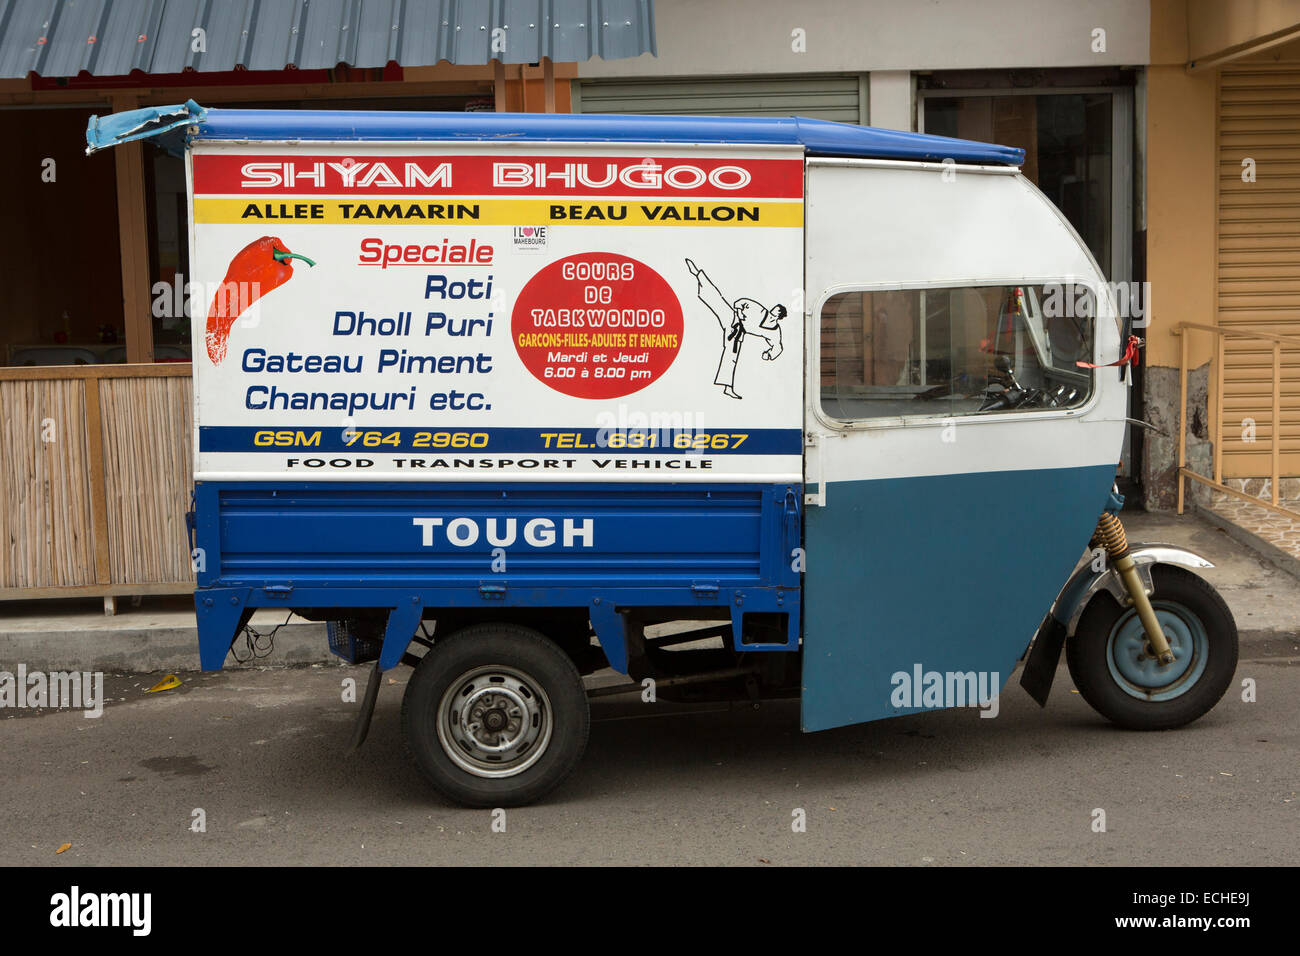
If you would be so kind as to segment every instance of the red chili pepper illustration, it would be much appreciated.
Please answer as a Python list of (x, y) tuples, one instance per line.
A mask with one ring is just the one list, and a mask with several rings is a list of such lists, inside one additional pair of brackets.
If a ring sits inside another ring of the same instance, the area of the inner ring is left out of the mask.
[(213, 364), (220, 364), (227, 352), (227, 340), (234, 322), (257, 300), (285, 283), (294, 273), (289, 259), (301, 259), (314, 267), (314, 261), (304, 256), (290, 252), (282, 241), (274, 237), (262, 237), (247, 245), (235, 255), (208, 311), (206, 326), (206, 343), (209, 356)]

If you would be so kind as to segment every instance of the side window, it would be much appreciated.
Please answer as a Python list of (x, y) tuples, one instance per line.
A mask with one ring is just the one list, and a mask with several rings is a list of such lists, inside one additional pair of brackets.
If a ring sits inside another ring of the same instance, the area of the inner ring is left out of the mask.
[(1092, 360), (1093, 300), (1090, 289), (1068, 285), (1026, 286), (990, 285), (904, 290), (850, 291), (834, 295), (824, 303), (820, 317), (820, 369), (822, 409), (831, 418), (846, 421), (882, 418), (971, 415), (1081, 406), (1091, 395), (1093, 372), (1076, 364)]

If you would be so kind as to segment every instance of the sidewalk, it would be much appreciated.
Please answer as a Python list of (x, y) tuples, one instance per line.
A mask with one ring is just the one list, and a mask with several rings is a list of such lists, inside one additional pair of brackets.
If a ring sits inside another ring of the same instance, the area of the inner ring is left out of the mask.
[[(1290, 518), (1263, 506), (1250, 503), (1237, 497), (1215, 490), (1209, 495), (1209, 504), (1193, 504), (1193, 509), (1210, 523), (1264, 555), (1273, 563), (1300, 578), (1300, 520)], [(1283, 497), (1279, 505), (1294, 511), (1300, 511), (1300, 499)]]
[(1260, 638), (1283, 637), (1300, 640), (1300, 580), (1220, 528), (1193, 514), (1177, 515), (1125, 511), (1121, 515), (1130, 543), (1164, 543), (1178, 545), (1201, 555), (1216, 566), (1199, 572), (1220, 592), (1234, 615), (1241, 639), (1247, 641)]
[[(21, 662), (31, 669), (149, 672), (198, 669), (197, 634), (191, 597), (145, 596), (138, 607), (121, 599), (116, 616), (104, 616), (100, 598), (0, 603), (0, 670), (11, 669)], [(1222, 594), (1234, 615), (1243, 641), (1274, 639), (1300, 641), (1300, 581), (1199, 517), (1124, 512), (1123, 517), (1130, 542), (1169, 543), (1200, 553), (1217, 566), (1202, 573)], [(273, 652), (250, 662), (250, 666), (313, 663), (338, 660), (328, 653), (325, 625), (294, 618), (275, 634)], [(287, 612), (264, 610), (253, 616), (252, 627), (264, 634), (286, 621)], [(240, 639), (235, 649), (240, 658), (248, 657), (247, 643)]]

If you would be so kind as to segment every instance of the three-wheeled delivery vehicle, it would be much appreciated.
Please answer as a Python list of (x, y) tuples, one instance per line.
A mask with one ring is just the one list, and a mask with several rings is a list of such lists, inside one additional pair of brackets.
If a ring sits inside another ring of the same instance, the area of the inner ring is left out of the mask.
[(1128, 728), (1169, 729), (1204, 715), (1223, 695), (1236, 667), (1236, 626), (1222, 599), (1194, 572), (1209, 563), (1179, 548), (1127, 544), (1114, 488), (1135, 347), (1098, 265), (1068, 222), (1019, 171), (1020, 149), (808, 120), (204, 109), (194, 102), (92, 119), (89, 150), (146, 137), (184, 154), (191, 202), (195, 505), (191, 523), (201, 664), (217, 670), (256, 608), (278, 607), (328, 624), (332, 649), (352, 662), (375, 662), (354, 738), (363, 739), (384, 670), (413, 665), (402, 707), (403, 730), (416, 763), (441, 794), (475, 807), (527, 803), (556, 786), (580, 760), (590, 725), (583, 675), (610, 666), (650, 699), (799, 697), (806, 732), (946, 706), (996, 711), (996, 694), (1032, 642), (1021, 682), (1044, 705), (1063, 647), (1078, 691), (1100, 714)]

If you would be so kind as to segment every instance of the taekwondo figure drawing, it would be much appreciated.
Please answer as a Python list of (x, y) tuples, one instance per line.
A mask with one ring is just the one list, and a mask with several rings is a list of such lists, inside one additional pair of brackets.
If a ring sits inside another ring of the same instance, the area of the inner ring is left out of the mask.
[(763, 339), (767, 347), (761, 355), (765, 361), (774, 361), (783, 352), (781, 322), (788, 312), (784, 305), (778, 304), (769, 309), (752, 298), (739, 298), (731, 302), (724, 296), (704, 270), (688, 258), (685, 263), (692, 276), (696, 278), (698, 297), (716, 317), (722, 333), (722, 351), (714, 383), (723, 387), (724, 394), (735, 399), (743, 398), (735, 390), (735, 374), (744, 340), (751, 335)]

